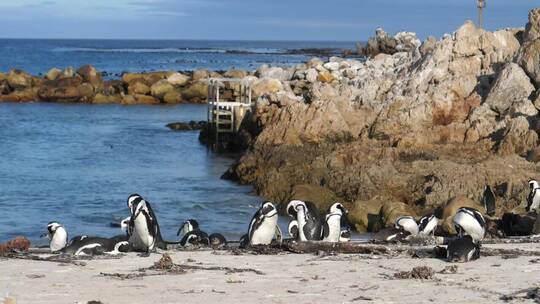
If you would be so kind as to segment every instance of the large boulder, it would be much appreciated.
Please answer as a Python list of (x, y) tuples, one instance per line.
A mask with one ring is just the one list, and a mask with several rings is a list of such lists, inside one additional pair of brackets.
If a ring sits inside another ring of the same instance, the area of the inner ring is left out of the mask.
[(249, 74), (246, 71), (242, 70), (234, 69), (230, 69), (232, 70), (228, 70), (224, 75), (225, 77), (232, 78), (240, 78), (240, 79), (245, 77)]
[(200, 103), (205, 102), (208, 95), (208, 83), (205, 81), (197, 81), (186, 87), (181, 90), (181, 94), (183, 99), (190, 102), (195, 103)]
[(29, 102), (38, 100), (37, 95), (37, 88), (27, 88), (25, 89), (24, 89), (12, 92), (6, 95), (0, 95), (0, 102), (4, 101), (11, 102)]
[(370, 231), (371, 232), (376, 232), (382, 228), (382, 224), (381, 220), (380, 215), (381, 208), (384, 203), (384, 200), (377, 197), (367, 201), (357, 201), (353, 203), (353, 207), (349, 211), (349, 221), (353, 223), (355, 227), (356, 231), (361, 233)]
[(321, 213), (325, 213), (329, 207), (333, 204), (337, 202), (342, 202), (340, 198), (336, 196), (336, 194), (329, 190), (329, 189), (314, 185), (304, 184), (293, 186), (290, 196), (286, 201), (294, 200), (294, 199), (298, 200), (307, 201), (314, 203)]
[(538, 134), (534, 131), (530, 129), (529, 121), (524, 116), (518, 116), (510, 121), (504, 131), (502, 139), (499, 143), (497, 148), (497, 152), (502, 155), (507, 155), (516, 154), (524, 156), (538, 145)]
[(103, 81), (101, 75), (93, 66), (89, 65), (86, 65), (81, 67), (77, 70), (77, 74), (79, 74), (82, 78), (84, 82), (87, 82), (91, 84), (96, 88), (98, 88), (102, 86)]
[(28, 88), (32, 86), (32, 76), (24, 71), (14, 69), (9, 71), (7, 75), (7, 82), (12, 89), (17, 90)]
[(147, 85), (143, 79), (139, 78), (135, 80), (134, 80), (129, 84), (128, 89), (128, 94), (141, 94), (145, 95), (150, 93), (151, 92), (151, 88)]
[(167, 80), (159, 80), (158, 82), (154, 83), (151, 87), (151, 95), (157, 98), (162, 99), (167, 93), (172, 92), (175, 90), (174, 86)]
[(98, 93), (93, 97), (92, 102), (92, 103), (97, 104), (106, 104), (117, 103), (121, 103), (122, 99), (122, 96), (120, 95), (107, 95), (100, 93)]
[(392, 201), (388, 201), (383, 204), (380, 211), (380, 216), (383, 227), (390, 227), (394, 225), (397, 219), (402, 216), (417, 216), (413, 209), (409, 206), (402, 202)]
[(171, 84), (175, 86), (183, 86), (187, 84), (189, 82), (190, 78), (190, 77), (181, 73), (175, 73), (169, 76), (168, 75), (167, 81)]
[(177, 91), (169, 91), (171, 92), (167, 92), (163, 97), (163, 101), (168, 104), (177, 104), (182, 102), (183, 101), (181, 93)]
[(46, 73), (45, 78), (48, 80), (56, 80), (62, 74), (62, 70), (61, 70), (57, 68), (52, 68)]
[(536, 39), (534, 40), (525, 42), (522, 46), (519, 53), (517, 61), (527, 74), (533, 81), (536, 86), (540, 88), (540, 39)]
[(458, 196), (453, 198), (446, 203), (443, 208), (442, 217), (442, 223), (441, 228), (442, 226), (443, 231), (449, 234), (454, 234), (456, 233), (453, 222), (453, 218), (459, 208), (463, 207), (467, 207), (476, 209), (485, 215), (485, 209), (482, 205), (475, 201), (465, 196)]
[(266, 65), (263, 65), (257, 69), (256, 76), (260, 78), (272, 78), (277, 79), (281, 81), (287, 81), (291, 79), (292, 75), (291, 71), (288, 70), (280, 67), (270, 67)]
[[(485, 103), (491, 107), (491, 109), (502, 115), (506, 113), (514, 103), (517, 103), (528, 99), (531, 94), (536, 90), (531, 83), (529, 78), (521, 68), (520, 66), (514, 63), (508, 63), (499, 74), (490, 91), (485, 101)], [(532, 102), (528, 101), (532, 106)]]
[(256, 81), (252, 86), (252, 93), (254, 97), (257, 97), (262, 96), (266, 94), (273, 93), (277, 92), (283, 89), (283, 85), (282, 84), (279, 80), (270, 78), (266, 78)]
[(158, 104), (160, 103), (159, 99), (156, 98), (152, 96), (137, 94), (133, 94), (135, 95), (124, 95), (122, 98), (121, 103), (125, 105), (148, 104)]

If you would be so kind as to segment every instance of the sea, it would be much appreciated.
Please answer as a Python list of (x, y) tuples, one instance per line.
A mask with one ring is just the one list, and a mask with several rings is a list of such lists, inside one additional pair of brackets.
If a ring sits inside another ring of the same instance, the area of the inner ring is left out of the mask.
[[(177, 241), (176, 231), (186, 219), (198, 219), (202, 229), (209, 233), (219, 232), (231, 240), (236, 240), (247, 231), (250, 219), (263, 200), (248, 186), (221, 179), (222, 174), (236, 161), (239, 155), (216, 154), (198, 142), (198, 131), (176, 132), (168, 129), (165, 124), (178, 121), (205, 120), (207, 109), (205, 105), (145, 106), (36, 103), (0, 103), (0, 243), (22, 234), (38, 245), (46, 244), (46, 240), (40, 238), (50, 221), (58, 221), (66, 227), (70, 236), (80, 235), (111, 236), (122, 233), (116, 224), (130, 214), (125, 201), (130, 194), (138, 193), (151, 202), (166, 240)], [(255, 69), (260, 65), (289, 66), (304, 62), (314, 55), (313, 49), (322, 49), (327, 54), (338, 54), (344, 49), (354, 49), (355, 42), (232, 41), (197, 41), (187, 40), (169, 41), (147, 40), (52, 40), (0, 39), (0, 73), (15, 68), (37, 75), (46, 73), (50, 68), (78, 67), (87, 64), (93, 65), (107, 78), (114, 78), (125, 72), (143, 72), (163, 70), (192, 70), (196, 69), (227, 70), (232, 68)], [(288, 219), (280, 217), (280, 225), (285, 232)]]

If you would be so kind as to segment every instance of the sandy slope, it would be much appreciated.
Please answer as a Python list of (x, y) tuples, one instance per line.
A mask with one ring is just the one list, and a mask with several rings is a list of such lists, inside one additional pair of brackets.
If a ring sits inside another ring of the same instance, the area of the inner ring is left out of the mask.
[[(523, 289), (540, 286), (540, 257), (521, 256), (516, 258), (484, 257), (477, 261), (459, 265), (456, 274), (436, 274), (433, 280), (391, 279), (396, 271), (409, 270), (413, 267), (427, 265), (438, 271), (452, 264), (437, 259), (387, 258), (354, 255), (322, 256), (289, 254), (275, 255), (234, 255), (228, 252), (213, 253), (209, 251), (200, 252), (170, 252), (174, 263), (205, 266), (226, 266), (240, 268), (254, 268), (265, 273), (261, 274), (250, 272), (228, 274), (224, 271), (192, 270), (180, 275), (162, 275), (123, 280), (101, 276), (99, 272), (116, 273), (131, 273), (142, 267), (149, 267), (162, 256), (157, 253), (146, 259), (130, 254), (120, 259), (96, 260), (88, 261), (86, 266), (62, 265), (52, 262), (21, 260), (0, 260), (0, 295), (10, 294), (19, 303), (85, 303), (90, 300), (99, 300), (105, 303), (228, 303), (335, 303), (358, 302), (401, 303), (449, 302), (488, 303), (501, 301), (501, 296), (515, 293)], [(540, 244), (520, 244), (516, 245), (490, 245), (531, 250), (540, 251)], [(515, 300), (519, 302), (532, 301), (523, 299), (524, 293), (520, 293)]]

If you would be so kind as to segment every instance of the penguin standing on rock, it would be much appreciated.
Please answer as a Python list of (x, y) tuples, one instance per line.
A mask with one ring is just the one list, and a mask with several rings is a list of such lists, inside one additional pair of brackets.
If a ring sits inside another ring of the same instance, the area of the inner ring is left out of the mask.
[(328, 242), (339, 242), (341, 237), (342, 229), (342, 222), (346, 221), (347, 211), (344, 206), (340, 203), (334, 203), (329, 209), (324, 221), (322, 232), (323, 241)]
[(288, 215), (297, 221), (298, 225), (298, 241), (309, 241), (322, 240), (323, 237), (322, 232), (323, 221), (320, 216), (314, 204), (310, 202), (305, 202), (298, 200), (291, 200), (287, 206), (286, 210)]
[(540, 206), (540, 188), (539, 183), (535, 180), (530, 180), (529, 183), (530, 191), (527, 200), (526, 212), (537, 212)]
[(240, 247), (246, 247), (249, 245), (270, 245), (276, 235), (279, 239), (281, 236), (281, 232), (277, 224), (278, 218), (278, 213), (276, 208), (272, 202), (264, 202), (254, 215), (249, 225), (248, 234), (242, 237), (240, 243)]

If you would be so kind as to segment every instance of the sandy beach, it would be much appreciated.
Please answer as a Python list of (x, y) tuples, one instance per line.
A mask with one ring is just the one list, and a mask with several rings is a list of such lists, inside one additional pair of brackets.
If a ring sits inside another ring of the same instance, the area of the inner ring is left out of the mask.
[[(258, 303), (338, 303), (361, 302), (388, 303), (460, 303), (464, 302), (487, 303), (510, 301), (525, 302), (540, 301), (526, 290), (535, 290), (538, 298), (540, 267), (540, 256), (491, 256), (467, 263), (453, 264), (439, 259), (402, 257), (392, 258), (370, 255), (321, 255), (299, 254), (257, 255), (236, 255), (228, 251), (168, 251), (173, 262), (198, 268), (229, 267), (236, 270), (191, 269), (179, 274), (165, 274), (161, 271), (145, 271), (146, 276), (138, 276), (140, 268), (150, 267), (161, 258), (162, 254), (153, 254), (146, 259), (131, 253), (118, 259), (101, 259), (82, 261), (85, 266), (53, 262), (6, 259), (0, 260), (0, 290), (3, 296), (7, 293), (19, 303), (86, 303), (90, 301), (100, 301), (104, 303), (141, 303), (145, 302), (166, 303)], [(435, 272), (432, 279), (395, 279), (394, 274), (401, 271), (408, 271), (417, 266), (430, 266)], [(521, 249), (540, 252), (540, 244), (525, 244), (485, 245), (486, 248)], [(442, 270), (453, 265), (458, 266), (454, 274), (451, 268)], [(116, 274), (129, 275), (121, 278)], [(239, 269), (249, 269), (244, 273)]]

